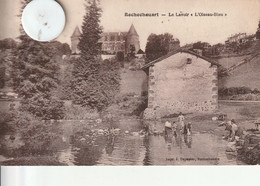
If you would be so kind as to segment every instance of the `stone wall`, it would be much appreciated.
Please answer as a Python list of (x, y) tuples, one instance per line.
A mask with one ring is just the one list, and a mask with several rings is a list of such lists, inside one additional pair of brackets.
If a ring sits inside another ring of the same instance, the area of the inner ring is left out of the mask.
[(121, 74), (120, 93), (123, 94), (134, 94), (139, 96), (143, 93), (141, 92), (147, 91), (147, 80), (148, 78), (144, 71), (140, 70), (132, 71), (133, 70), (123, 69), (121, 70)]
[(125, 41), (103, 41), (102, 44), (102, 51), (104, 51), (111, 54), (114, 54), (121, 51), (121, 52), (125, 52)]
[[(218, 90), (217, 67), (208, 62), (203, 59), (188, 53), (177, 53), (155, 64), (149, 68), (149, 77), (148, 100), (148, 107), (143, 116), (148, 119), (151, 118), (159, 118), (166, 115), (181, 112), (185, 113), (196, 112), (211, 112), (217, 109), (218, 97)], [(187, 64), (187, 60), (190, 60), (191, 64)]]

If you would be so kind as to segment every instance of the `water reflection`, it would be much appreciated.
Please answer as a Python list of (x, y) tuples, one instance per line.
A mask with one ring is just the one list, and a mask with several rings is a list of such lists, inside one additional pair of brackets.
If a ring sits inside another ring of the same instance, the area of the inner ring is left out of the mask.
[[(227, 142), (212, 134), (200, 133), (195, 131), (190, 135), (186, 135), (175, 133), (172, 130), (164, 131), (164, 124), (160, 121), (145, 121), (137, 120), (120, 120), (107, 122), (103, 121), (99, 126), (95, 121), (64, 121), (58, 124), (61, 129), (60, 136), (50, 144), (50, 148), (56, 149), (56, 157), (59, 162), (68, 165), (218, 165), (234, 165), (238, 163), (235, 157), (231, 158), (226, 156), (225, 151)], [(198, 158), (212, 158), (212, 160), (202, 160), (198, 161)]]
[(106, 148), (106, 153), (109, 155), (111, 155), (114, 149), (115, 140), (116, 136), (112, 135), (110, 135), (108, 136), (108, 140), (105, 150)]
[[(64, 162), (69, 165), (73, 164), (78, 165), (187, 165), (201, 165), (230, 164), (236, 164), (236, 160), (227, 159), (225, 152), (225, 148), (226, 144), (222, 140), (211, 134), (194, 132), (192, 135), (177, 134), (170, 130), (165, 131), (162, 122), (158, 121), (124, 120), (119, 120), (113, 122), (103, 123), (103, 128), (96, 131), (95, 130), (91, 130), (81, 125), (75, 125), (68, 131), (63, 134), (67, 137), (62, 136), (64, 143), (68, 143), (69, 148), (64, 149), (60, 155), (58, 155), (68, 159)], [(183, 161), (190, 158), (196, 159), (199, 158), (214, 158), (217, 160), (205, 161)], [(71, 154), (66, 156), (66, 153)]]
[(190, 135), (184, 135), (184, 141), (188, 148), (191, 148), (192, 146), (192, 136)]
[(150, 151), (150, 142), (149, 137), (150, 136), (146, 135), (143, 140), (143, 144), (145, 148), (145, 156), (143, 161), (143, 165), (152, 165), (152, 163), (150, 157), (151, 156)]

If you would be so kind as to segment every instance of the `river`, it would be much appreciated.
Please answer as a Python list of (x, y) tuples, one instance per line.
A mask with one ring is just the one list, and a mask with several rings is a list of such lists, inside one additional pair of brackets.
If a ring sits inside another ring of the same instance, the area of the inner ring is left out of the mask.
[[(227, 142), (215, 135), (210, 133), (202, 133), (195, 131), (189, 136), (176, 137), (172, 135), (167, 136), (158, 134), (156, 135), (143, 135), (138, 133), (142, 128), (143, 124), (143, 120), (119, 120), (109, 125), (115, 128), (119, 128), (120, 132), (115, 135), (110, 135), (100, 134), (96, 135), (91, 143), (86, 141), (88, 140), (82, 136), (88, 136), (87, 131), (84, 135), (84, 125), (91, 125), (91, 122), (83, 121), (67, 121), (62, 123), (64, 133), (61, 136), (62, 140), (66, 145), (56, 153), (59, 162), (69, 165), (231, 165), (244, 164), (238, 161), (235, 156), (230, 156), (225, 153)], [(80, 134), (77, 136), (75, 140), (75, 134)], [(81, 131), (80, 133), (75, 131)]]
[[(135, 119), (119, 119), (108, 122), (89, 120), (69, 120), (53, 123), (59, 130), (55, 139), (49, 144), (49, 148), (54, 150), (54, 153), (44, 156), (51, 157), (51, 161), (55, 159), (55, 162), (48, 162), (47, 165), (51, 165), (59, 163), (63, 165), (112, 165), (110, 166), (119, 165), (234, 165), (243, 164), (234, 156), (226, 154), (226, 148), (227, 142), (220, 137), (212, 133), (193, 131), (190, 136), (182, 135), (176, 138), (171, 132), (166, 136), (163, 131), (164, 129), (164, 123), (157, 121), (146, 121)], [(144, 126), (149, 126), (150, 130), (156, 131), (155, 134), (147, 135), (139, 132), (144, 129)], [(22, 160), (14, 158), (13, 162), (9, 160), (5, 165), (19, 165)], [(32, 156), (33, 162), (40, 161), (41, 155)]]

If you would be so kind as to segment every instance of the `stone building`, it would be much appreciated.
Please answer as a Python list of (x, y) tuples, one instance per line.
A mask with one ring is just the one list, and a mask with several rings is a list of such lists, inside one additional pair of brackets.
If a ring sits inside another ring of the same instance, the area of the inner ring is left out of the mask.
[(225, 44), (230, 44), (235, 42), (236, 43), (244, 43), (245, 41), (246, 36), (247, 38), (247, 34), (245, 33), (237, 33), (239, 34), (232, 35), (229, 37), (228, 38), (225, 42)]
[(218, 87), (217, 83), (218, 81), (217, 70), (218, 64), (206, 58), (188, 50), (179, 49), (145, 65), (142, 69), (144, 70), (149, 77), (148, 84), (148, 106), (144, 113), (144, 118), (149, 119), (159, 118), (170, 114), (182, 112), (184, 113), (203, 112), (214, 112), (218, 107)]
[[(102, 33), (101, 38), (99, 41), (101, 44), (101, 50), (103, 54), (115, 54), (118, 52), (122, 52), (126, 55), (131, 52), (131, 47), (134, 46), (134, 53), (136, 53), (139, 51), (140, 47), (139, 35), (137, 33), (135, 28), (133, 24), (132, 24), (128, 32), (106, 32)], [(71, 45), (72, 53), (76, 54), (79, 53), (78, 47), (79, 40), (81, 33), (77, 25), (71, 37)]]
[(139, 51), (140, 47), (139, 35), (137, 33), (133, 24), (132, 24), (126, 36), (125, 47), (125, 53), (127, 54), (131, 52), (131, 46), (134, 46), (134, 50), (135, 48), (134, 52), (137, 53)]
[(71, 46), (72, 54), (78, 54), (80, 52), (78, 48), (79, 39), (81, 34), (79, 27), (77, 26), (74, 31), (71, 37)]
[(101, 49), (103, 54), (116, 54), (117, 52), (121, 52), (125, 53), (125, 43), (127, 32), (104, 32), (106, 33), (102, 33), (102, 36), (99, 42), (103, 43), (102, 44), (102, 49)]

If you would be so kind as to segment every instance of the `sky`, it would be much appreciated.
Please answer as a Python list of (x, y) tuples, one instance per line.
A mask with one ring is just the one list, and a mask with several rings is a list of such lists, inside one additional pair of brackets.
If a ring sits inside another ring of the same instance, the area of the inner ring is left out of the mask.
[[(148, 37), (151, 33), (160, 34), (167, 32), (172, 34), (174, 37), (180, 39), (181, 45), (198, 41), (208, 42), (211, 44), (223, 43), (227, 38), (233, 34), (245, 32), (249, 34), (254, 34), (257, 29), (260, 16), (260, 0), (186, 0), (101, 0), (100, 5), (103, 11), (101, 21), (104, 31), (127, 31), (133, 23), (140, 38), (141, 49), (145, 49), (146, 42)], [(0, 33), (0, 39), (11, 37), (17, 37), (19, 34), (19, 26), (20, 20), (18, 16), (20, 7), (19, 0), (0, 0), (0, 20), (1, 24)], [(67, 20), (65, 28), (61, 35), (57, 38), (58, 41), (70, 43), (70, 37), (77, 25), (81, 27), (82, 19), (85, 13), (85, 7), (84, 9), (85, 0), (56, 0), (61, 4), (65, 11)], [(184, 17), (169, 17), (167, 13), (181, 13), (179, 12), (193, 14), (197, 12), (208, 13), (220, 13), (227, 14), (227, 16), (199, 17), (192, 16)], [(168, 16), (150, 17), (125, 17), (125, 12), (130, 13), (164, 13)]]

